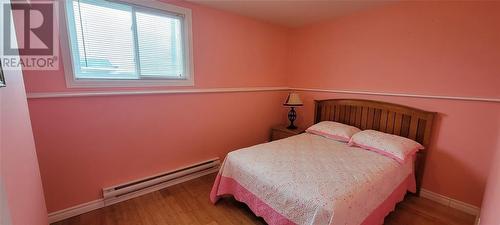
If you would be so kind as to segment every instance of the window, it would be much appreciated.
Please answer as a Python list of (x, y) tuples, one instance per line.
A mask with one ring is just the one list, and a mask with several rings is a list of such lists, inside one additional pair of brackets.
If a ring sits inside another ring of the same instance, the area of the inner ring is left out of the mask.
[(69, 51), (66, 58), (70, 58), (71, 62), (65, 62), (65, 66), (70, 66), (71, 70), (68, 70), (66, 75), (68, 86), (73, 87), (127, 86), (189, 85), (193, 85), (193, 78), (191, 50), (191, 11), (187, 9), (154, 1), (138, 1), (141, 5), (129, 3), (104, 0), (66, 0), (65, 4)]

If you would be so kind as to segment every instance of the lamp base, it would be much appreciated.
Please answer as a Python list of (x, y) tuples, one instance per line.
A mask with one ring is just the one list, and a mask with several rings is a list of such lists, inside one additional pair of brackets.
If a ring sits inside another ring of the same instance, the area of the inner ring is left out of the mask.
[(286, 128), (292, 130), (294, 129), (298, 129), (297, 128), (294, 124), (294, 122), (296, 118), (296, 112), (294, 108), (295, 107), (291, 107), (291, 108), (288, 114), (288, 118), (290, 121), (290, 125)]

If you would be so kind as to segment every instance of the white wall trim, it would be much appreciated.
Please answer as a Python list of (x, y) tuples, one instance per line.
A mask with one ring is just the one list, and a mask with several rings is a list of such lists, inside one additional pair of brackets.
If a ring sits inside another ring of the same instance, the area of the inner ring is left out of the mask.
[(54, 212), (48, 214), (48, 217), (49, 223), (54, 223), (71, 217), (86, 213), (97, 209), (102, 208), (105, 206), (104, 199), (99, 199), (92, 201), (88, 202), (68, 208)]
[[(117, 203), (116, 202), (105, 204), (104, 199), (99, 199), (92, 201), (68, 208), (54, 212), (48, 214), (49, 223), (53, 223), (72, 217), (79, 215), (98, 209)], [(425, 189), (421, 189), (421, 197), (428, 199), (472, 215), (479, 216), (480, 212), (480, 208), (477, 207), (470, 204), (459, 201), (446, 196), (435, 193)], [(183, 182), (199, 177), (200, 176), (190, 177), (191, 179), (184, 180), (170, 184), (171, 185), (177, 184)], [(147, 192), (149, 193), (153, 191)]]
[(126, 91), (86, 91), (64, 92), (50, 92), (28, 93), (27, 95), (28, 99), (49, 98), (81, 97), (113, 96), (120, 95), (143, 95), (166, 94), (183, 94), (206, 93), (220, 93), (243, 92), (253, 92), (276, 91), (286, 91), (290, 89), (287, 87), (250, 87), (246, 88), (207, 88), (203, 89), (199, 88), (195, 89), (180, 89), (158, 90), (148, 90)]
[(420, 196), (423, 198), (425, 198), (439, 203), (461, 211), (475, 216), (479, 216), (480, 212), (480, 208), (470, 204), (439, 194), (433, 192), (425, 189), (421, 189)]
[(470, 101), (493, 102), (500, 102), (500, 98), (489, 98), (477, 97), (455, 96), (429, 95), (414, 94), (406, 93), (399, 93), (377, 92), (365, 91), (345, 90), (327, 89), (305, 88), (290, 88), (293, 90), (298, 91), (321, 92), (337, 93), (346, 94), (355, 94), (368, 95), (387, 96), (404, 97), (419, 98), (436, 99), (453, 100)]
[(281, 87), (252, 87), (230, 88), (198, 88), (180, 89), (158, 90), (142, 90), (120, 91), (82, 91), (60, 92), (33, 92), (27, 94), (28, 99), (51, 98), (80, 97), (116, 96), (119, 95), (143, 95), (166, 94), (182, 94), (205, 93), (221, 93), (244, 92), (282, 91), (293, 91), (316, 92), (338, 93), (343, 94), (352, 94), (369, 95), (384, 96), (403, 97), (447, 100), (468, 101), (489, 102), (500, 103), (500, 98), (494, 98), (473, 97), (459, 96), (424, 95), (404, 93), (373, 92), (367, 91), (341, 90), (329, 89), (301, 88), (294, 88), (279, 86)]

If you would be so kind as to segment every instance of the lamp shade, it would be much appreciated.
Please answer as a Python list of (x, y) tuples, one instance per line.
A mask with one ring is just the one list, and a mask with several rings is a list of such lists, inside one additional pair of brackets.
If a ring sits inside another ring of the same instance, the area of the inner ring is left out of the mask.
[(302, 106), (303, 104), (303, 103), (300, 98), (300, 96), (296, 93), (292, 93), (294, 92), (290, 93), (289, 94), (284, 104), (284, 106)]

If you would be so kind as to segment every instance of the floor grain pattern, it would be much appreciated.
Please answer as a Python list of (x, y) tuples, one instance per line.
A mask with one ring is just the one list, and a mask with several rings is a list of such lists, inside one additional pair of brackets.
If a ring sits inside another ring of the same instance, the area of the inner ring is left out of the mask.
[[(219, 201), (215, 206), (209, 202), (209, 194), (216, 174), (211, 174), (133, 199), (71, 218), (52, 224), (56, 225), (248, 225), (265, 225), (264, 220), (254, 215), (245, 204), (237, 202), (232, 198), (225, 198)], [(425, 199), (410, 196), (396, 206), (396, 210), (386, 218), (385, 225), (474, 225), (474, 216), (464, 213)]]

